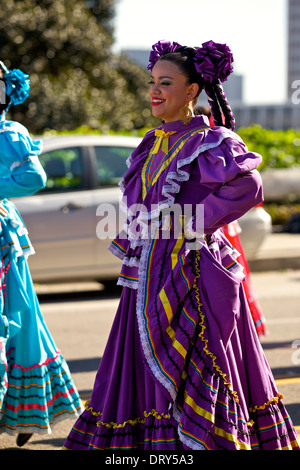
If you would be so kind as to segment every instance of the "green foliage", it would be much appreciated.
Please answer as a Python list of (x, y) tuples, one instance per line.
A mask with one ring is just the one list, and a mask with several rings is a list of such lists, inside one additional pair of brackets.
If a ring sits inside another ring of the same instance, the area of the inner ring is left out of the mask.
[(257, 152), (262, 155), (263, 160), (259, 168), (260, 171), (270, 168), (279, 168), (300, 167), (300, 132), (294, 129), (284, 130), (276, 130), (265, 129), (258, 125), (254, 125), (247, 128), (240, 128), (237, 132), (251, 151)]
[(300, 204), (291, 204), (269, 203), (265, 203), (264, 205), (264, 209), (268, 212), (271, 217), (272, 221), (272, 225), (285, 225), (294, 214), (300, 213)]
[(116, 135), (133, 136), (144, 137), (147, 131), (148, 131), (153, 127), (145, 127), (138, 129), (137, 128), (133, 129), (120, 130), (116, 131), (113, 130), (105, 131), (97, 129), (94, 129), (85, 125), (69, 130), (65, 130), (48, 129), (44, 131), (41, 135), (43, 137), (51, 137), (63, 135), (104, 135), (102, 134), (109, 135)]
[(112, 55), (111, 49), (113, 42), (113, 32), (112, 23), (116, 0), (92, 0), (88, 2), (83, 0), (19, 0), (6, 0), (5, 7), (0, 9), (0, 41), (1, 59), (8, 68), (19, 68), (30, 76), (31, 86), (30, 98), (23, 104), (10, 109), (8, 118), (21, 122), (33, 133), (41, 133), (46, 129), (69, 130), (85, 125), (92, 129), (97, 129), (106, 132), (110, 130), (132, 129), (151, 124), (152, 118), (148, 113), (150, 102), (148, 95), (148, 73), (125, 58)]

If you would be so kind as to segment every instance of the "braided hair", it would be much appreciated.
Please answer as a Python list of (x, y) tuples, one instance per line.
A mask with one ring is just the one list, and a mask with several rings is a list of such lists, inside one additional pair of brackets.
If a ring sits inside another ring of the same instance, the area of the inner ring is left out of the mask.
[(166, 60), (174, 62), (187, 78), (187, 84), (197, 83), (199, 87), (199, 90), (193, 101), (193, 105), (195, 106), (198, 100), (198, 98), (202, 90), (205, 90), (213, 118), (216, 126), (224, 126), (233, 130), (235, 125), (235, 121), (233, 113), (226, 96), (220, 80), (216, 78), (211, 82), (205, 81), (201, 73), (197, 72), (194, 61), (195, 55), (198, 49), (184, 46), (180, 46), (173, 52), (168, 52), (160, 56), (158, 60)]
[(205, 85), (205, 90), (211, 110), (215, 125), (219, 126), (223, 125), (228, 128), (233, 130), (235, 126), (235, 119), (231, 108), (229, 104), (222, 85), (219, 80), (217, 80), (211, 84), (209, 83)]

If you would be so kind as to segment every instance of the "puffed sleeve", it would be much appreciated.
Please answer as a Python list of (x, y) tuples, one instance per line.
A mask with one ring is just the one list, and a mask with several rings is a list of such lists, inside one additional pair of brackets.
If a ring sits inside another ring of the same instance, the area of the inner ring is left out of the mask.
[(41, 152), (42, 148), (41, 142), (32, 140), (26, 128), (18, 123), (8, 122), (0, 134), (0, 198), (10, 198), (30, 195), (43, 188), (46, 184), (46, 175), (40, 162), (38, 156)]
[(205, 152), (198, 161), (200, 174), (200, 182), (212, 191), (201, 201), (204, 211), (204, 233), (207, 235), (212, 233), (221, 227), (239, 218), (249, 210), (263, 201), (262, 181), (259, 173), (256, 169), (262, 159), (261, 155), (249, 151), (243, 142), (236, 138), (226, 138), (219, 146)]

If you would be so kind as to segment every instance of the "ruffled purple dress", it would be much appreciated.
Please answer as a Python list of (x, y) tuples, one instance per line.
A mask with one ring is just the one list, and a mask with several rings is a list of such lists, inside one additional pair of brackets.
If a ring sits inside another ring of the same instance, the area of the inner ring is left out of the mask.
[(165, 124), (149, 132), (129, 159), (129, 169), (121, 183), (127, 219), (122, 231), (110, 246), (111, 251), (123, 260), (119, 283), (124, 286), (116, 316), (96, 378), (90, 401), (72, 429), (65, 443), (65, 449), (224, 450), (248, 450), (299, 449), (299, 441), (291, 420), (283, 404), (256, 333), (242, 285), (243, 270), (236, 260), (238, 255), (219, 228), (236, 219), (263, 200), (261, 179), (256, 169), (262, 158), (257, 154), (250, 152), (236, 134), (222, 127), (210, 128), (205, 117), (197, 116), (186, 126), (179, 121)]

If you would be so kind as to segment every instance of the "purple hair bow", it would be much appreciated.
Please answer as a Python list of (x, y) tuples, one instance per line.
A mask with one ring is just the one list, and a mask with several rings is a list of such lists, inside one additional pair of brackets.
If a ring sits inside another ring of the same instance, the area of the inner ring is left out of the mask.
[(173, 52), (181, 46), (179, 43), (175, 42), (172, 43), (168, 41), (158, 41), (157, 43), (152, 46), (152, 51), (150, 52), (149, 59), (149, 63), (147, 67), (147, 69), (151, 70), (157, 61), (160, 57), (161, 56), (171, 52)]
[(233, 69), (232, 64), (233, 60), (233, 56), (229, 48), (226, 44), (220, 44), (213, 41), (209, 41), (202, 44), (202, 47), (197, 50), (195, 57), (195, 67), (198, 73), (201, 73), (205, 81), (212, 83), (214, 79), (218, 79), (222, 82), (226, 81), (229, 75), (232, 73)]

